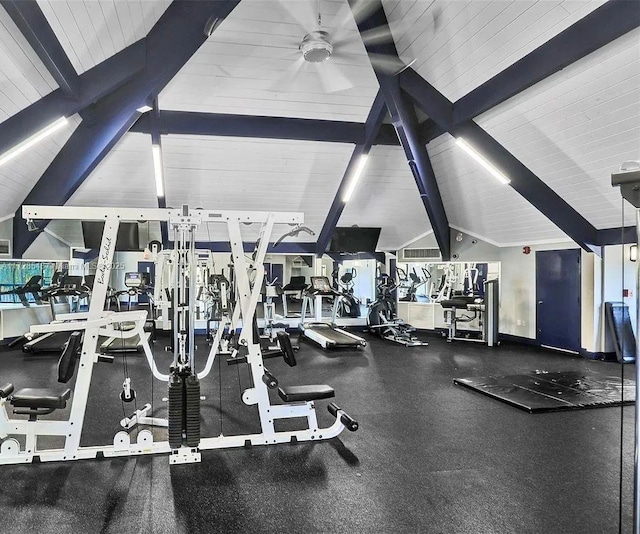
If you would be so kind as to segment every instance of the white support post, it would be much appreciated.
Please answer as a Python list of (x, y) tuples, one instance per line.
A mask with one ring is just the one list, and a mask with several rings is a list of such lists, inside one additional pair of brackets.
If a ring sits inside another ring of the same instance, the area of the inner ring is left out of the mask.
[[(100, 328), (96, 326), (85, 330), (75, 388), (73, 394), (69, 424), (69, 431), (65, 443), (64, 452), (67, 457), (74, 458), (79, 446), (91, 381), (93, 366), (98, 361), (97, 342)], [(119, 219), (115, 217), (106, 218), (98, 260), (96, 274), (92, 291), (92, 297), (88, 314), (88, 321), (97, 321), (101, 318), (110, 278), (119, 225)]]

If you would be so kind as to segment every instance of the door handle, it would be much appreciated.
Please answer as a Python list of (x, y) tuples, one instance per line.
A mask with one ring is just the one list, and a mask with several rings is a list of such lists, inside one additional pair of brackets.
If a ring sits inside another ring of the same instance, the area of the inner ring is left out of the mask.
[(541, 300), (540, 300), (536, 303), (541, 304), (544, 302)]

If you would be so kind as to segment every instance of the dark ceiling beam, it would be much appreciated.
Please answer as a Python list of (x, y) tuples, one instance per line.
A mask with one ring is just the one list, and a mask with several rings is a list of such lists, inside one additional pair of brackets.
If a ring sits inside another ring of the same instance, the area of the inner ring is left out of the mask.
[[(451, 123), (451, 108), (443, 105), (443, 96), (432, 92), (428, 97), (437, 101), (439, 105), (434, 107), (429, 114), (432, 122), (428, 121), (421, 127), (414, 107), (403, 93), (397, 77), (378, 67), (375, 58), (381, 55), (397, 59), (398, 65), (400, 62), (394, 42), (365, 44), (380, 86), (381, 90), (399, 140), (405, 154), (441, 253), (443, 260), (448, 261), (450, 257), (450, 227), (436, 178), (426, 148), (424, 140), (425, 130), (429, 136), (432, 129), (440, 130)], [(388, 27), (388, 22), (380, 0), (368, 0), (370, 5), (377, 4), (368, 17), (356, 21), (361, 34), (378, 29)], [(350, 6), (354, 6), (356, 0), (349, 0)]]
[(61, 91), (68, 97), (77, 98), (80, 91), (79, 77), (76, 71), (38, 4), (35, 0), (0, 0), (1, 4), (47, 69), (58, 85)]
[(417, 73), (409, 68), (399, 75), (401, 86), (419, 106), (443, 128), (455, 137), (461, 136), (505, 173), (511, 180), (510, 186), (513, 188), (580, 246), (588, 251), (599, 252), (597, 230), (590, 223), (506, 149), (472, 120), (454, 125), (450, 119), (453, 106), (450, 102)]
[(637, 234), (635, 225), (623, 228), (619, 227), (615, 228), (601, 229), (598, 230), (598, 245), (603, 246), (625, 244), (633, 244), (637, 243)]
[[(137, 109), (159, 93), (206, 40), (205, 25), (215, 25), (211, 22), (217, 18), (220, 23), (235, 8), (240, 0), (182, 1), (171, 4), (146, 37), (148, 55), (145, 69), (127, 83), (96, 103), (93, 122), (83, 121), (61, 150), (26, 198), (22, 205), (63, 205), (72, 195), (115, 144), (133, 124), (140, 114)], [(33, 242), (37, 234), (28, 232), (19, 209), (14, 219), (14, 255), (21, 256)]]
[(365, 133), (365, 137), (362, 143), (356, 145), (347, 166), (329, 211), (323, 225), (317, 240), (316, 250), (316, 254), (319, 258), (324, 254), (330, 242), (333, 232), (337, 225), (346, 204), (344, 196), (353, 178), (354, 173), (359, 164), (361, 156), (368, 154), (377, 135), (387, 111), (383, 95), (380, 91), (375, 99), (364, 126)]
[[(366, 138), (365, 123), (283, 117), (255, 116), (232, 114), (174, 111), (160, 111), (159, 118), (160, 133), (164, 135), (172, 134), (283, 139), (362, 144)], [(373, 144), (398, 145), (392, 125), (383, 125)], [(131, 132), (150, 133), (149, 114), (144, 114), (132, 127)]]
[(144, 39), (131, 45), (120, 52), (79, 76), (80, 88), (80, 96), (76, 99), (70, 99), (59, 89), (55, 90), (11, 117), (0, 123), (0, 154), (7, 151), (52, 123), (62, 117), (70, 117), (81, 111), (130, 80), (144, 69), (146, 62), (146, 43)]
[(455, 123), (462, 123), (475, 117), (494, 107), (535, 84), (640, 26), (640, 6), (637, 0), (610, 0), (527, 55), (457, 101), (454, 105), (453, 115)]

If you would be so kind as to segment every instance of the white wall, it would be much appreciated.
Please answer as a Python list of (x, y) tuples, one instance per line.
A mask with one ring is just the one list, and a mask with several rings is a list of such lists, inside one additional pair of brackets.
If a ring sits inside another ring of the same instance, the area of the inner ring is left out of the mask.
[(58, 239), (45, 232), (41, 232), (36, 238), (32, 244), (23, 255), (23, 259), (42, 259), (62, 261), (68, 261), (70, 257), (70, 247)]
[(463, 232), (451, 228), (451, 257), (452, 261), (473, 261), (477, 262), (484, 261), (496, 261), (500, 259), (500, 248), (483, 240)]

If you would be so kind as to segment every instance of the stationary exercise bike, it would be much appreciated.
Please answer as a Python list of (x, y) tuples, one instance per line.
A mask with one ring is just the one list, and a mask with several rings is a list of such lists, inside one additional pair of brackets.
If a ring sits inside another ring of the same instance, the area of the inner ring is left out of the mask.
[(419, 346), (428, 345), (428, 343), (419, 340), (412, 334), (416, 329), (395, 316), (394, 305), (394, 299), (392, 293), (397, 287), (396, 283), (391, 277), (386, 274), (381, 274), (377, 279), (377, 284), (378, 298), (369, 307), (367, 318), (367, 324), (370, 332), (385, 339), (408, 346)]
[(346, 272), (339, 278), (339, 271), (337, 268), (333, 271), (332, 275), (334, 282), (338, 287), (341, 292), (341, 296), (336, 296), (339, 300), (337, 313), (339, 317), (343, 317), (356, 318), (360, 317), (360, 302), (354, 295), (354, 284), (353, 280), (357, 277), (357, 270), (354, 268)]

